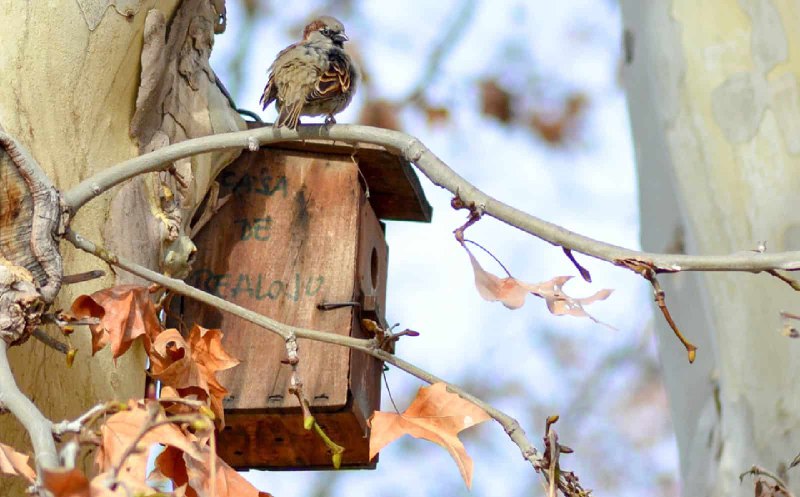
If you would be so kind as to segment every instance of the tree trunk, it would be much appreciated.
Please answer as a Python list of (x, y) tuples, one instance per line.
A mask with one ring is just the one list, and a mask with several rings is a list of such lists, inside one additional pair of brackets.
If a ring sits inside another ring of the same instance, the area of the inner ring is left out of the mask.
[[(22, 142), (62, 192), (102, 169), (145, 151), (190, 137), (243, 129), (243, 123), (220, 91), (207, 64), (219, 15), (224, 11), (224, 0), (145, 1), (141, 0), (74, 0), (30, 1), (0, 0), (0, 127)], [(179, 275), (181, 265), (167, 262), (188, 241), (190, 217), (212, 183), (215, 175), (235, 154), (209, 154), (175, 164), (175, 174), (183, 178), (179, 183), (170, 175), (152, 174), (104, 194), (80, 210), (70, 225), (81, 234), (153, 269)], [(70, 339), (79, 352), (72, 368), (66, 366), (64, 356), (33, 339), (10, 351), (14, 372), (21, 389), (53, 420), (74, 417), (98, 402), (144, 396), (144, 354), (138, 345), (114, 363), (107, 348), (92, 358), (90, 336), (82, 327)], [(68, 309), (75, 296), (133, 279), (113, 272), (99, 260), (62, 243), (65, 275), (100, 268), (106, 270), (105, 278), (62, 288), (54, 308)], [(26, 434), (11, 416), (0, 416), (1, 442), (20, 448), (29, 446)], [(22, 485), (10, 486), (11, 479), (0, 479), (0, 495), (23, 495)], [(174, 20), (168, 35), (164, 18)], [(63, 340), (58, 330), (48, 329), (49, 334)]]
[[(800, 184), (800, 92), (796, 74), (800, 66), (800, 38), (794, 36), (800, 17), (800, 4), (762, 0), (676, 0), (665, 2), (622, 0), (625, 31), (625, 78), (639, 174), (642, 239), (645, 250), (719, 254), (755, 249), (762, 240), (770, 251), (800, 249), (800, 211), (795, 207)], [(799, 310), (795, 292), (773, 276), (728, 273), (661, 275), (671, 311), (682, 329), (699, 347), (696, 364), (688, 365), (682, 348), (658, 315), (660, 353), (677, 436), (684, 496), (752, 496), (752, 483), (739, 484), (738, 475), (756, 464), (780, 474), (800, 449), (800, 384), (795, 379), (800, 371), (800, 346), (781, 335), (780, 310)]]

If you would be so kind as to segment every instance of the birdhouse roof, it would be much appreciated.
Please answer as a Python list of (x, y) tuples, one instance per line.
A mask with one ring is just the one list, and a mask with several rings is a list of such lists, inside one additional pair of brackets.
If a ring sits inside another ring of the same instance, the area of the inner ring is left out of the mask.
[(300, 151), (306, 153), (315, 153), (353, 157), (357, 162), (369, 192), (369, 202), (379, 219), (430, 222), (432, 217), (432, 208), (425, 195), (417, 175), (410, 163), (381, 146), (365, 143), (348, 143), (330, 140), (315, 139), (311, 140), (277, 143), (266, 146), (266, 148)]

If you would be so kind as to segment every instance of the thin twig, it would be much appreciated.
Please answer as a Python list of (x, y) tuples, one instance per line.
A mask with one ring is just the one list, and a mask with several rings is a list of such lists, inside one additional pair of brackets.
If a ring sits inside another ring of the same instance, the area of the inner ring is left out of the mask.
[(243, 116), (249, 117), (254, 120), (253, 121), (253, 122), (260, 123), (264, 123), (264, 122), (261, 118), (256, 112), (248, 110), (249, 109), (240, 108), (236, 108), (235, 111)]
[(558, 479), (557, 470), (559, 462), (559, 458), (560, 454), (558, 448), (557, 435), (554, 429), (550, 427), (548, 427), (546, 439), (549, 451), (548, 458), (549, 459), (548, 472), (549, 482), (548, 497), (556, 497), (556, 486)]
[(182, 404), (192, 408), (199, 409), (208, 405), (205, 401), (201, 401), (193, 399), (178, 397), (159, 397), (156, 401), (161, 404), (170, 403)]
[(135, 452), (139, 450), (138, 445), (143, 439), (149, 431), (162, 424), (164, 424), (164, 420), (159, 424), (157, 420), (161, 411), (160, 404), (153, 403), (148, 405), (148, 418), (142, 425), (139, 431), (130, 444), (125, 449), (117, 462), (113, 467), (109, 479), (112, 483), (111, 489), (114, 490), (120, 473), (126, 460)]
[(41, 329), (37, 328), (32, 332), (34, 337), (45, 345), (63, 354), (67, 354), (70, 350), (70, 346), (67, 344), (56, 339), (52, 337), (45, 331)]
[(138, 445), (150, 431), (165, 425), (179, 425), (183, 423), (191, 423), (198, 419), (199, 415), (190, 415), (174, 416), (158, 420), (158, 418), (162, 411), (160, 405), (156, 403), (153, 403), (148, 406), (150, 410), (148, 418), (142, 426), (134, 439), (125, 449), (116, 465), (112, 469), (109, 480), (114, 491), (114, 486), (123, 483), (118, 480), (119, 474), (123, 468), (125, 462), (130, 456), (139, 451)]
[(210, 497), (216, 497), (217, 483), (217, 451), (216, 430), (210, 430), (210, 453), (209, 457), (210, 463)]
[(105, 276), (105, 271), (99, 270), (95, 270), (91, 271), (68, 275), (64, 275), (62, 279), (62, 284), (67, 285), (85, 282)]
[(458, 40), (464, 34), (475, 11), (476, 5), (476, 0), (464, 0), (458, 12), (454, 15), (448, 15), (448, 19), (453, 19), (444, 35), (438, 40), (430, 54), (427, 58), (427, 63), (420, 78), (409, 93), (407, 97), (403, 99), (403, 103), (416, 101), (421, 99), (425, 90), (430, 87), (447, 55), (451, 52), (454, 47), (458, 46)]
[(508, 436), (519, 448), (524, 458), (538, 471), (543, 469), (542, 458), (527, 437), (524, 431), (515, 419), (462, 389), (428, 372), (381, 349), (375, 339), (359, 339), (328, 332), (301, 328), (284, 324), (192, 287), (181, 280), (170, 278), (114, 255), (103, 249), (99, 249), (95, 244), (76, 233), (68, 230), (66, 237), (73, 245), (133, 274), (158, 284), (174, 292), (225, 311), (279, 335), (285, 340), (293, 333), (299, 338), (304, 338), (346, 347), (363, 352), (392, 365), (430, 384), (441, 382), (445, 383), (450, 391), (471, 402), (484, 410), (503, 427)]
[(572, 263), (579, 272), (581, 276), (586, 282), (591, 283), (592, 279), (590, 272), (579, 263), (576, 259), (572, 253), (571, 249), (566, 247), (562, 247), (563, 251), (566, 256)]
[(657, 304), (663, 315), (676, 336), (685, 348), (686, 349), (689, 363), (693, 363), (696, 357), (696, 353), (697, 347), (687, 340), (683, 335), (671, 316), (665, 301), (665, 293), (661, 287), (657, 279), (653, 275), (647, 278), (653, 286), (654, 292), (654, 297)]
[(350, 143), (369, 143), (383, 146), (415, 165), (433, 183), (457, 195), (467, 204), (480, 205), (484, 213), (554, 245), (619, 265), (622, 260), (636, 260), (647, 262), (658, 272), (699, 271), (730, 271), (757, 272), (777, 269), (788, 270), (800, 270), (800, 252), (759, 253), (744, 251), (726, 255), (697, 256), (693, 255), (651, 253), (632, 250), (595, 240), (538, 218), (490, 197), (460, 176), (416, 138), (398, 131), (358, 125), (335, 124), (330, 126), (320, 125), (302, 125), (296, 130), (267, 126), (256, 129), (219, 134), (182, 141), (104, 169), (64, 193), (65, 205), (74, 212), (90, 200), (119, 184), (140, 174), (166, 169), (175, 160), (203, 153), (227, 149), (245, 149), (254, 140), (263, 145), (272, 143), (316, 139), (327, 139)]
[(382, 372), (384, 383), (385, 388), (391, 403), (396, 413), (400, 414), (400, 412), (396, 404), (389, 386), (387, 377), (385, 368)]
[(132, 262), (121, 259), (102, 249), (98, 249), (94, 244), (72, 231), (68, 231), (67, 239), (77, 247), (88, 252), (137, 276), (147, 279), (179, 294), (189, 297), (237, 316), (281, 336), (286, 340), (293, 334), (298, 338), (304, 338), (346, 347), (366, 353), (382, 361), (390, 364), (430, 384), (439, 382), (445, 383), (450, 391), (481, 408), (503, 427), (507, 435), (519, 448), (523, 457), (538, 473), (545, 469), (542, 457), (530, 441), (517, 420), (459, 387), (381, 349), (375, 339), (360, 339), (338, 335), (329, 332), (299, 328), (281, 323), (192, 287), (180, 280), (166, 277)]
[(469, 209), (469, 215), (467, 221), (461, 226), (453, 231), (456, 240), (463, 245), (465, 239), (464, 232), (470, 227), (482, 218), (483, 211), (482, 208), (474, 203), (465, 202), (457, 193), (451, 200), (451, 207), (456, 210), (465, 209)]
[(693, 363), (696, 357), (696, 353), (697, 347), (687, 340), (683, 335), (672, 317), (665, 300), (665, 293), (657, 279), (656, 275), (656, 271), (653, 266), (645, 261), (626, 259), (627, 260), (618, 261), (618, 265), (625, 267), (637, 273), (650, 282), (654, 292), (654, 299), (667, 322), (675, 335), (686, 349), (689, 363)]
[(342, 454), (345, 450), (345, 448), (337, 444), (327, 435), (323, 429), (317, 422), (310, 409), (310, 405), (305, 395), (302, 381), (299, 374), (298, 368), (300, 360), (299, 358), (297, 338), (294, 333), (290, 333), (285, 342), (287, 353), (287, 358), (284, 362), (291, 366), (292, 372), (290, 380), (289, 393), (295, 395), (300, 406), (303, 416), (303, 427), (307, 430), (314, 430), (332, 454), (332, 462), (335, 469), (339, 469), (341, 464)]
[(780, 273), (776, 270), (767, 270), (766, 272), (771, 275), (779, 279), (790, 286), (794, 291), (800, 291), (800, 282), (794, 279)]
[(477, 242), (468, 239), (464, 239), (463, 242), (466, 243), (470, 243), (474, 245), (482, 250), (495, 260), (505, 272), (509, 278), (513, 276), (511, 274), (503, 263), (490, 251)]
[(80, 433), (83, 428), (91, 425), (103, 416), (110, 413), (118, 412), (120, 409), (120, 402), (111, 401), (113, 402), (99, 403), (74, 420), (64, 420), (58, 423), (53, 424), (52, 429), (52, 433), (56, 436), (61, 436), (67, 433)]
[(222, 198), (217, 200), (218, 191), (218, 187), (216, 187), (217, 191), (217, 195), (212, 196), (216, 205), (205, 210), (198, 221), (191, 227), (192, 234), (192, 238), (198, 234), (208, 222), (212, 220), (214, 217), (230, 200), (233, 194), (229, 194)]
[(746, 475), (759, 476), (765, 476), (773, 480), (777, 484), (787, 497), (794, 497), (794, 495), (789, 488), (786, 482), (776, 474), (762, 467), (754, 465), (747, 471), (740, 474), (739, 478), (741, 483)]
[(42, 315), (42, 323), (52, 323), (59, 327), (63, 332), (65, 328), (77, 326), (91, 326), (100, 324), (100, 318), (90, 317), (78, 318), (66, 313), (60, 312), (58, 313), (47, 313)]

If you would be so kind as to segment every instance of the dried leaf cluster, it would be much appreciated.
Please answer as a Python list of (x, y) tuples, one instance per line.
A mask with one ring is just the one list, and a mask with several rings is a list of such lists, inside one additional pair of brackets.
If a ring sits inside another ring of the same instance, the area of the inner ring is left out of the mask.
[(523, 306), (527, 295), (532, 294), (545, 300), (548, 310), (555, 316), (568, 315), (579, 317), (586, 317), (598, 323), (603, 324), (587, 312), (583, 306), (607, 299), (614, 290), (608, 289), (603, 289), (587, 297), (579, 298), (572, 297), (563, 291), (564, 286), (573, 276), (558, 276), (544, 282), (531, 284), (517, 279), (510, 275), (505, 278), (501, 278), (484, 270), (466, 245), (462, 245), (467, 252), (473, 269), (476, 287), (481, 297), (489, 301), (500, 301), (506, 307), (510, 309), (517, 309)]
[[(173, 416), (164, 406), (165, 401), (133, 400), (121, 405), (109, 405), (102, 416), (88, 422), (81, 428), (80, 439), (90, 439), (97, 447), (95, 460), (96, 474), (92, 479), (76, 468), (59, 471), (41, 471), (39, 485), (56, 497), (117, 497), (130, 495), (145, 496), (204, 497), (214, 495), (218, 497), (266, 497), (270, 495), (256, 489), (214, 453), (214, 425), (208, 413), (190, 402), (184, 405), (186, 413)], [(28, 456), (0, 443), (0, 474), (21, 476), (35, 485), (37, 476), (29, 465)], [(155, 447), (164, 447), (155, 461), (155, 469), (147, 474), (149, 455)], [(161, 490), (166, 480), (171, 480), (174, 489), (170, 491)]]
[(207, 403), (224, 426), (224, 412), (221, 403), (228, 391), (216, 379), (216, 372), (232, 368), (240, 362), (225, 352), (222, 343), (223, 334), (220, 330), (208, 329), (195, 325), (185, 339), (177, 329), (162, 329), (148, 288), (134, 285), (124, 285), (101, 290), (92, 294), (79, 296), (72, 305), (72, 313), (79, 318), (93, 317), (100, 320), (99, 324), (90, 326), (94, 354), (111, 343), (112, 357), (116, 359), (127, 351), (135, 340), (140, 337), (151, 362), (151, 375), (162, 383), (162, 397), (192, 398)]
[[(0, 443), (0, 473), (19, 476), (59, 497), (99, 497), (133, 495), (190, 497), (265, 496), (216, 455), (214, 434), (215, 424), (224, 425), (222, 398), (228, 393), (216, 378), (216, 372), (233, 367), (239, 363), (222, 348), (222, 331), (194, 326), (186, 338), (174, 329), (163, 329), (159, 321), (156, 308), (146, 287), (127, 285), (102, 290), (91, 295), (82, 295), (73, 303), (72, 312), (76, 318), (93, 318), (98, 323), (91, 326), (93, 354), (110, 344), (113, 359), (123, 355), (139, 337), (151, 361), (151, 375), (162, 382), (161, 400), (132, 400), (122, 405), (111, 403), (98, 410), (99, 414), (82, 417), (73, 441), (96, 446), (96, 475), (91, 479), (80, 470), (42, 471), (38, 477), (27, 461), (30, 457)], [(147, 474), (148, 458), (153, 447), (163, 447), (151, 475)], [(159, 490), (167, 479), (171, 481), (170, 492)]]
[[(98, 415), (84, 418), (78, 438), (96, 446), (96, 476), (90, 478), (80, 470), (44, 471), (38, 477), (29, 464), (30, 457), (0, 443), (0, 473), (19, 476), (49, 491), (56, 497), (100, 497), (124, 495), (167, 495), (182, 497), (264, 496), (217, 456), (214, 449), (214, 422), (224, 425), (222, 401), (227, 392), (214, 373), (239, 364), (222, 347), (222, 331), (194, 325), (186, 338), (178, 330), (162, 328), (148, 287), (123, 285), (80, 296), (74, 301), (71, 311), (75, 319), (91, 318), (92, 354), (109, 345), (114, 360), (125, 353), (139, 338), (151, 362), (151, 376), (163, 383), (159, 400), (132, 400), (122, 405), (111, 403)], [(436, 442), (450, 453), (467, 485), (471, 486), (473, 463), (457, 435), (461, 431), (491, 418), (484, 410), (448, 391), (442, 382), (421, 390), (405, 413), (375, 412), (371, 419), (370, 457), (374, 457), (383, 447), (405, 434)], [(151, 451), (156, 445), (164, 448), (156, 459), (156, 470), (147, 476), (147, 462)], [(174, 490), (168, 493), (156, 489), (165, 479), (172, 482)]]

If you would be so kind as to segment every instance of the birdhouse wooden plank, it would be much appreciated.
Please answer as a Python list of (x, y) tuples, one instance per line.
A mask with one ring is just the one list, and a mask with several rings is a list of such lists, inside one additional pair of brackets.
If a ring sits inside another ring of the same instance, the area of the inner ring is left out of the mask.
[[(316, 141), (278, 145), (243, 154), (220, 175), (221, 195), (231, 194), (230, 199), (195, 239), (198, 249), (190, 284), (287, 324), (362, 338), (362, 317), (385, 323), (388, 250), (381, 218), (430, 221), (431, 209), (410, 166), (386, 150), (371, 145), (353, 146)], [(226, 350), (242, 361), (239, 366), (218, 375), (231, 394), (224, 400), (227, 427), (219, 433), (218, 448), (220, 455), (235, 468), (308, 469), (332, 467), (331, 457), (319, 436), (305, 429), (297, 398), (289, 393), (291, 367), (280, 362), (287, 357), (283, 339), (232, 315), (184, 298), (180, 305), (183, 324), (222, 328)], [(334, 441), (345, 448), (341, 464), (345, 467), (375, 467), (368, 457), (369, 433), (366, 421), (379, 406), (382, 363), (366, 354), (338, 346), (299, 339), (299, 374), (314, 417)]]

